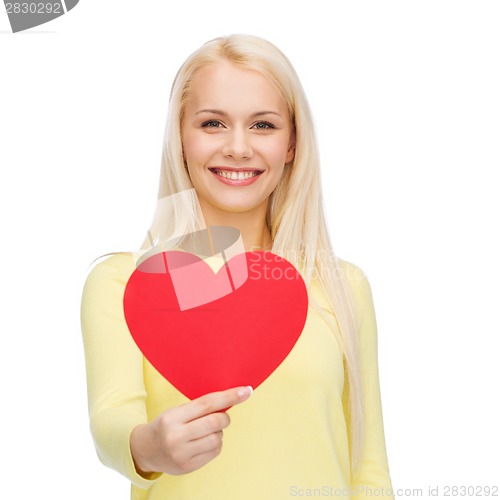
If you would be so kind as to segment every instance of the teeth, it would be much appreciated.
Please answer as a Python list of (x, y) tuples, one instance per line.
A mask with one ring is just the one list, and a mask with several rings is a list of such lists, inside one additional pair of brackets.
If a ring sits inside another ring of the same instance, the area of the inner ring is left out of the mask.
[(247, 171), (243, 172), (216, 170), (215, 173), (220, 176), (226, 178), (233, 180), (245, 180), (252, 177), (253, 177), (259, 174), (258, 173), (254, 171), (254, 172)]

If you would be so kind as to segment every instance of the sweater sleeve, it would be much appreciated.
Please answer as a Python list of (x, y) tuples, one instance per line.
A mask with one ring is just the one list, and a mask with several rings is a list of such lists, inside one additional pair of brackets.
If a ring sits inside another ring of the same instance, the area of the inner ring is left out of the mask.
[(125, 320), (123, 308), (123, 299), (125, 287), (130, 276), (134, 269), (134, 262), (131, 254), (114, 255), (95, 266), (88, 276), (84, 286), (81, 307), (81, 323), (85, 355), (90, 428), (98, 456), (103, 464), (118, 471), (140, 488), (149, 488), (161, 474), (154, 474), (146, 479), (137, 473), (130, 450), (130, 434), (137, 425), (147, 422), (147, 416), (145, 402), (146, 394), (143, 377), (143, 356), (131, 337)]
[(385, 441), (378, 366), (377, 326), (370, 284), (361, 270), (352, 264), (346, 263), (347, 280), (350, 285), (354, 306), (354, 312), (357, 318), (359, 327), (358, 335), (363, 399), (365, 439), (359, 468), (352, 480), (351, 489), (353, 499), (371, 498), (375, 496), (386, 499), (394, 499), (388, 464)]

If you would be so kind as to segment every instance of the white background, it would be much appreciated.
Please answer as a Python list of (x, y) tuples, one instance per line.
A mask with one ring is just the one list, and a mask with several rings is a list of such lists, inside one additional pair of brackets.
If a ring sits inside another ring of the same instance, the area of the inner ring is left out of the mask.
[(498, 411), (499, 266), (500, 68), (500, 4), (495, 1), (423, 1), (319, 2), (273, 1), (147, 2), (82, 0), (68, 15), (23, 33), (12, 34), (3, 7), (0, 16), (0, 182), (2, 260), (1, 277), (1, 443), (3, 466), (2, 498), (119, 499), (128, 497), (128, 481), (98, 462), (88, 429), (84, 362), (79, 320), (79, 302), (88, 264), (104, 252), (135, 249), (144, 236), (155, 205), (163, 131), (171, 82), (181, 62), (202, 43), (219, 35), (240, 32), (261, 35), (278, 45), (294, 63), (311, 102), (321, 150), (323, 185), (330, 230), (337, 255), (360, 266), (370, 278), (378, 317), (380, 370), (387, 446), (394, 489), (404, 489), (438, 487), (441, 499), (446, 485), (498, 486), (500, 482)]

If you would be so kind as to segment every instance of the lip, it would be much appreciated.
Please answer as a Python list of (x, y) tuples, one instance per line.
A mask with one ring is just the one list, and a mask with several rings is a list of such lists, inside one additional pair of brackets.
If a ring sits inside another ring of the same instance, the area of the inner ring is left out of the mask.
[[(223, 167), (210, 167), (209, 169), (212, 174), (221, 182), (227, 185), (236, 186), (246, 186), (252, 184), (257, 181), (263, 172), (263, 171), (259, 169), (245, 168)], [(225, 178), (219, 175), (215, 171), (218, 170), (222, 170), (238, 172), (254, 172), (256, 171), (261, 172), (257, 175), (246, 179), (241, 180), (237, 180)]]

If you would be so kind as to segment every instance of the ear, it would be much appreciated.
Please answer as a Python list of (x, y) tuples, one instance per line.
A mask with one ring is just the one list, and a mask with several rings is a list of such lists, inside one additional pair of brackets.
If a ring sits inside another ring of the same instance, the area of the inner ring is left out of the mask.
[(296, 140), (296, 136), (295, 131), (292, 131), (290, 138), (289, 147), (288, 151), (286, 156), (285, 163), (289, 163), (293, 161), (295, 157)]

